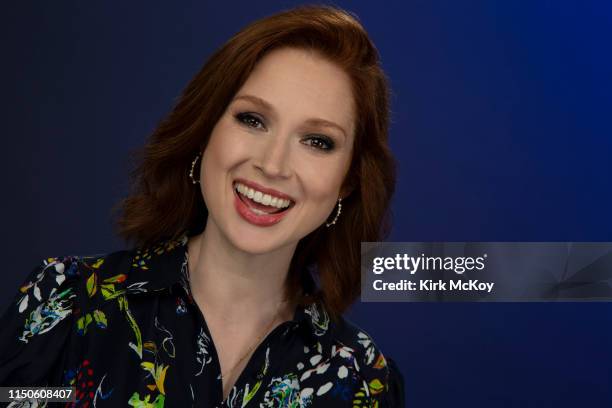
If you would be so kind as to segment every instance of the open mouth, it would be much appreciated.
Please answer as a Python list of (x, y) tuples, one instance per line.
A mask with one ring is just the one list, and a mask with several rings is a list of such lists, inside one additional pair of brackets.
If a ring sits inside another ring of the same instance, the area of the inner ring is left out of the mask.
[(239, 182), (234, 182), (234, 190), (238, 198), (256, 215), (275, 215), (283, 213), (294, 206), (295, 202), (287, 198), (280, 197), (257, 190)]

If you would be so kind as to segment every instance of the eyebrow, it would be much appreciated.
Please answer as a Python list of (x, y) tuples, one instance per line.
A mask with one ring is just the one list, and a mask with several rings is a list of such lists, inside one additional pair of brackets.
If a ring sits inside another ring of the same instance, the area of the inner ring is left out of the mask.
[[(246, 94), (242, 95), (239, 95), (234, 98), (232, 102), (239, 100), (244, 100), (249, 101), (257, 105), (266, 110), (274, 112), (275, 110), (271, 104), (263, 99), (253, 95)], [(325, 127), (334, 128), (340, 131), (346, 139), (347, 135), (345, 130), (339, 125), (331, 121), (325, 119), (319, 118), (311, 118), (307, 120), (306, 119), (305, 123), (312, 126), (320, 126)]]

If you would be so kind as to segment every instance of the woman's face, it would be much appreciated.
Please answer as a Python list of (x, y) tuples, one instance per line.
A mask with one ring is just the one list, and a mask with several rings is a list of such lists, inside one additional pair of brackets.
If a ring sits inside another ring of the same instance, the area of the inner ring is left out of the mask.
[(354, 138), (355, 111), (350, 79), (344, 71), (315, 53), (291, 48), (281, 48), (266, 55), (257, 65), (215, 126), (203, 156), (200, 176), (202, 193), (209, 212), (207, 228), (214, 228), (236, 248), (249, 253), (260, 254), (295, 246), (297, 242), (325, 222), (330, 216), (340, 195), (343, 181), (350, 165)]

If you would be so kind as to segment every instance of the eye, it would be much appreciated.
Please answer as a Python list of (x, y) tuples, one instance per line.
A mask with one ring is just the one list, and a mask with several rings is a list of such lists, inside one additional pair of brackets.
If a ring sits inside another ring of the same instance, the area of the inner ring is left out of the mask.
[(331, 151), (334, 147), (334, 143), (332, 139), (326, 136), (322, 135), (312, 135), (303, 140), (302, 143), (318, 150), (327, 151)]
[(246, 112), (242, 112), (244, 113), (239, 113), (235, 115), (236, 120), (250, 128), (257, 129), (261, 129), (265, 130), (265, 126), (262, 119), (257, 115), (252, 113)]

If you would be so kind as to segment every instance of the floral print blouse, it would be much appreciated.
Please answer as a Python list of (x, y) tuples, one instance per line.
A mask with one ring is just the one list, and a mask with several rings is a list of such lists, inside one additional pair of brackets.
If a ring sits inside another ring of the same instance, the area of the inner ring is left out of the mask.
[[(100, 256), (49, 258), (33, 271), (0, 321), (0, 386), (70, 386), (76, 388), (76, 402), (63, 405), (81, 407), (134, 407), (141, 408), (188, 407), (403, 407), (403, 382), (395, 364), (384, 356), (366, 333), (342, 319), (333, 323), (320, 303), (298, 308), (293, 319), (277, 326), (256, 349), (227, 398), (223, 398), (219, 362), (204, 317), (191, 296), (187, 258), (187, 237), (165, 241), (151, 247), (117, 252)], [(54, 403), (13, 403), (8, 406), (50, 406)]]

